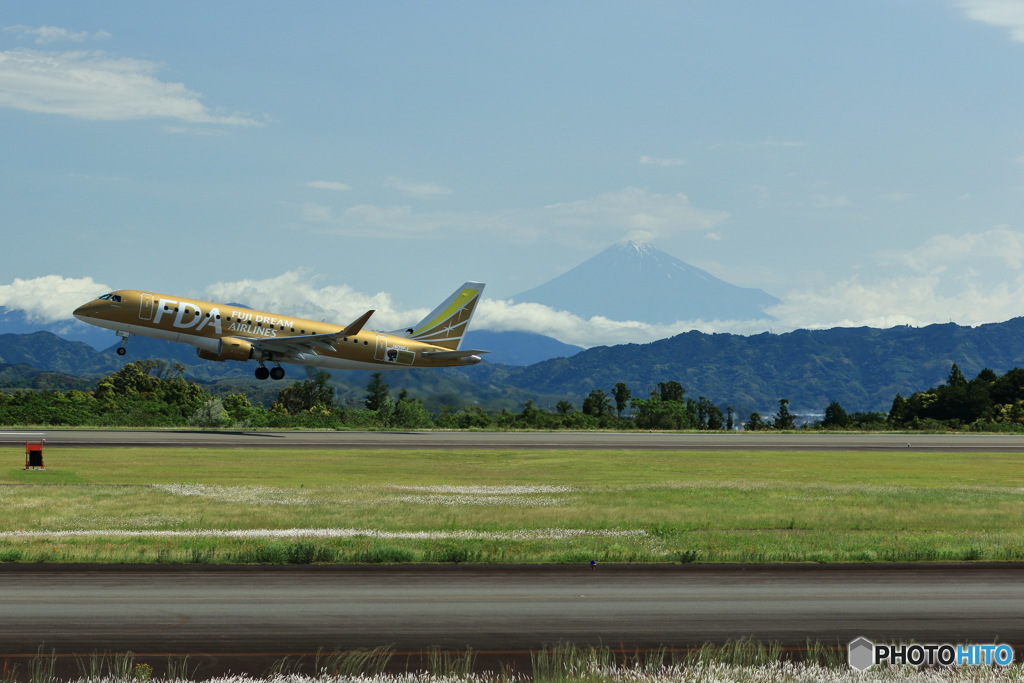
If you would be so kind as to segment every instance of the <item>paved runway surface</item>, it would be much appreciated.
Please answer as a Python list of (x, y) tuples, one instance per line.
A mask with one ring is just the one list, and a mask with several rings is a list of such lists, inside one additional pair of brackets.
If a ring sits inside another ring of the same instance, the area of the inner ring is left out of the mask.
[(438, 449), (468, 448), (487, 449), (525, 448), (538, 449), (742, 450), (890, 450), (965, 451), (1024, 451), (1024, 435), (961, 434), (845, 434), (700, 433), (494, 432), (292, 432), (47, 430), (39, 432), (0, 431), (0, 447), (22, 447), (29, 436), (45, 437), (47, 448), (74, 447), (111, 447), (268, 448), (415, 448)]
[(1024, 565), (877, 567), (607, 567), (415, 568), (284, 567), (280, 568), (26, 568), (5, 564), (0, 567), (0, 659), (35, 653), (41, 642), (63, 654), (131, 650), (151, 658), (187, 654), (208, 673), (270, 661), (273, 657), (392, 644), (400, 652), (417, 652), (434, 646), (483, 650), (483, 662), (515, 661), (528, 664), (528, 651), (558, 641), (626, 648), (684, 647), (746, 636), (801, 647), (807, 637), (843, 643), (862, 635), (876, 641), (915, 639), (919, 642), (1008, 642), (1020, 648), (1024, 640)]

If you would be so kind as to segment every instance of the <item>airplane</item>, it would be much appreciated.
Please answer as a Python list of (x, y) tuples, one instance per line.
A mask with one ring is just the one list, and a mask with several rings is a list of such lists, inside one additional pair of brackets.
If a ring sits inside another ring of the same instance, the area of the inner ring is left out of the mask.
[(369, 310), (351, 323), (343, 326), (259, 311), (236, 305), (227, 305), (139, 290), (119, 290), (105, 294), (77, 308), (73, 315), (84, 322), (115, 331), (122, 340), (116, 352), (124, 356), (129, 336), (138, 335), (196, 345), (198, 358), (212, 361), (257, 361), (256, 378), (280, 380), (286, 376), (281, 362), (331, 369), (376, 370), (416, 367), (430, 368), (466, 366), (480, 363), (483, 350), (462, 350), (460, 346), (485, 284), (467, 281), (414, 327), (392, 332), (376, 332), (363, 329), (375, 310)]

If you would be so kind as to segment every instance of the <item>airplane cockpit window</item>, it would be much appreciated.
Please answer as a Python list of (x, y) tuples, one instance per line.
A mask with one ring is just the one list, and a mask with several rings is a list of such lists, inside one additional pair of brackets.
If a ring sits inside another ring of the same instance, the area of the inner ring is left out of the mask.
[(122, 299), (121, 295), (112, 294), (110, 297), (111, 301), (120, 303), (121, 301), (122, 303)]
[(98, 300), (109, 300), (112, 296), (113, 295), (109, 293), (98, 297)]

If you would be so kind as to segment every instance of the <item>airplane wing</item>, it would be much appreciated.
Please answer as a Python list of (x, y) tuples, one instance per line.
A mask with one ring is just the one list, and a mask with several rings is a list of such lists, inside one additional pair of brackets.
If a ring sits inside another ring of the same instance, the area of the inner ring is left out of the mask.
[(329, 351), (335, 351), (335, 345), (344, 338), (358, 334), (375, 311), (369, 310), (339, 332), (274, 338), (255, 337), (257, 338), (244, 337), (244, 339), (263, 349), (287, 356), (294, 356), (304, 353), (316, 353), (318, 349)]
[(489, 353), (489, 351), (481, 350), (454, 350), (452, 351), (424, 351), (419, 354), (422, 356), (431, 358), (446, 359), (458, 359), (480, 354)]

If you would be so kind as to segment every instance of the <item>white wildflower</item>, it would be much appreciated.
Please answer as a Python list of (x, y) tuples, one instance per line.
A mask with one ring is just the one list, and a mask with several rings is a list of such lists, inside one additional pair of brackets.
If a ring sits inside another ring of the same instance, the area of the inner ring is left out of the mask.
[(222, 502), (286, 505), (302, 505), (309, 502), (306, 498), (298, 495), (294, 489), (290, 489), (261, 486), (232, 486), (193, 484), (154, 484), (149, 487), (160, 490), (174, 495), (204, 497)]

